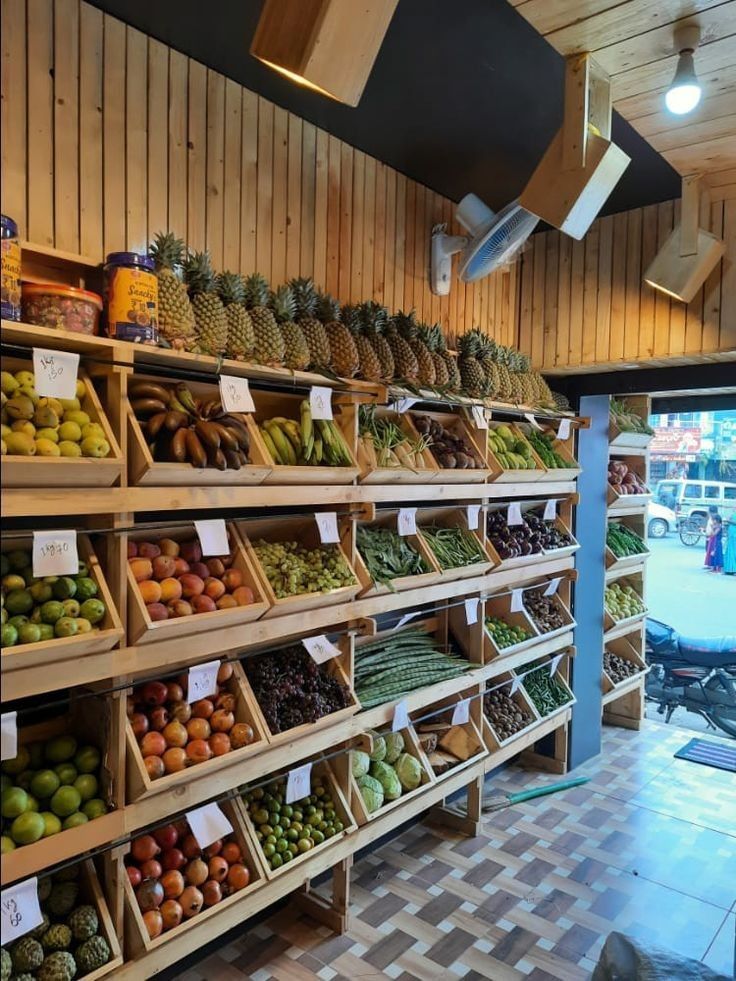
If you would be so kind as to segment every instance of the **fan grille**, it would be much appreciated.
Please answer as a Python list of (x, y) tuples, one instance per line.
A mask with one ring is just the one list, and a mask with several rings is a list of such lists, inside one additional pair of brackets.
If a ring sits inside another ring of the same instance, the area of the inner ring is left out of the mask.
[(463, 281), (470, 282), (487, 275), (494, 269), (508, 261), (523, 244), (538, 222), (538, 217), (518, 206), (514, 206), (504, 215), (500, 216), (480, 245), (472, 244), (467, 251), (473, 253), (459, 272)]

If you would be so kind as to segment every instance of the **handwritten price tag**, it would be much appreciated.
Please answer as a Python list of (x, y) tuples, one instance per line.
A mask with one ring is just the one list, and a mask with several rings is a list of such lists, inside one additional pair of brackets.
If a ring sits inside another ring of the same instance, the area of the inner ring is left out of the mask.
[(409, 411), (419, 400), (417, 398), (407, 397), (399, 399), (395, 402), (388, 405), (388, 409), (397, 413), (402, 414)]
[(220, 396), (223, 408), (227, 412), (255, 412), (254, 402), (250, 392), (248, 379), (236, 376), (220, 375), (219, 380)]
[(566, 441), (569, 437), (571, 432), (571, 420), (567, 418), (560, 419), (557, 435), (557, 438), (562, 441)]
[(3, 713), (0, 719), (0, 760), (4, 761), (17, 757), (17, 712), (13, 712)]
[(397, 524), (397, 531), (400, 536), (407, 536), (416, 534), (416, 508), (400, 508), (398, 513)]
[(479, 527), (479, 516), (481, 508), (481, 505), (467, 505), (467, 521), (469, 530), (477, 530)]
[(483, 406), (473, 405), (471, 410), (475, 424), (478, 429), (483, 429), (487, 430), (489, 427), (486, 412)]
[(36, 391), (39, 396), (54, 397), (58, 399), (73, 399), (76, 395), (76, 387), (79, 362), (79, 354), (50, 350), (39, 348), (33, 348), (33, 367)]
[(32, 566), (34, 577), (77, 575), (79, 567), (77, 544), (77, 535), (75, 530), (59, 530), (55, 531), (33, 531)]
[(315, 519), (319, 529), (320, 539), (323, 544), (334, 543), (339, 543), (340, 539), (338, 529), (336, 512), (321, 512), (315, 514)]
[(461, 700), (455, 705), (451, 721), (451, 725), (462, 725), (468, 723), (469, 717), (470, 699), (466, 698)]
[(408, 728), (410, 724), (408, 712), (408, 708), (406, 700), (402, 700), (396, 704), (392, 722), (392, 732), (396, 732)]
[(403, 615), (397, 623), (393, 629), (397, 630), (401, 628), (411, 620), (419, 615), (421, 611), (413, 611)]
[(329, 420), (333, 419), (331, 400), (332, 396), (332, 390), (328, 387), (313, 386), (310, 391), (310, 407), (312, 418), (318, 420)]
[(510, 692), (510, 696), (512, 696), (518, 691), (521, 686), (522, 679), (518, 677), (514, 677), (511, 684)]
[(224, 519), (205, 519), (193, 521), (201, 545), (203, 556), (213, 556), (220, 557), (230, 555), (230, 546), (226, 526)]
[(285, 803), (290, 804), (303, 799), (310, 795), (311, 787), (311, 777), (312, 763), (310, 762), (289, 771), (287, 779), (285, 798)]
[(466, 620), (467, 625), (475, 625), (478, 621), (478, 613), (479, 597), (471, 597), (464, 601)]
[(519, 588), (513, 590), (511, 594), (510, 609), (511, 612), (521, 612), (524, 610), (523, 595), (523, 589)]
[(508, 505), (507, 514), (507, 526), (520, 525), (523, 523), (523, 519), (521, 510), (521, 506), (519, 502), (512, 502)]
[(227, 817), (216, 803), (210, 803), (187, 813), (186, 817), (191, 831), (201, 849), (205, 849), (214, 842), (233, 832), (233, 826)]
[(546, 502), (543, 516), (545, 521), (554, 521), (557, 515), (557, 502), (555, 499), (551, 499)]
[(219, 659), (189, 668), (188, 676), (187, 699), (191, 703), (208, 697), (217, 694), (217, 676), (220, 666)]
[(341, 654), (340, 649), (331, 642), (323, 635), (302, 639), (302, 644), (316, 663), (321, 664), (338, 656)]
[(558, 669), (563, 656), (562, 654), (558, 654), (551, 660), (549, 669), (550, 677), (554, 677)]
[(32, 877), (3, 890), (0, 895), (1, 939), (3, 946), (12, 942), (40, 925), (43, 921), (38, 898), (38, 882), (37, 877)]
[(531, 426), (537, 430), (542, 430), (542, 426), (538, 423), (535, 417), (532, 413), (525, 413), (524, 416)]
[(543, 595), (547, 597), (554, 595), (557, 591), (559, 587), (561, 581), (561, 577), (551, 579), (545, 589)]

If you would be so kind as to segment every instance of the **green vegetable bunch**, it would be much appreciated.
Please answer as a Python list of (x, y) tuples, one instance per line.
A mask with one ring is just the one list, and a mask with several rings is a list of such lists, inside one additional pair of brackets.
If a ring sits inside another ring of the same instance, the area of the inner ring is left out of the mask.
[(393, 580), (400, 577), (418, 575), (429, 571), (424, 560), (409, 543), (407, 538), (388, 528), (364, 526), (358, 526), (356, 537), (357, 548), (372, 579), (394, 591)]
[(531, 700), (534, 704), (541, 716), (546, 716), (569, 702), (570, 697), (564, 686), (555, 678), (550, 678), (548, 666), (546, 664), (527, 674), (523, 681), (523, 686)]
[(443, 570), (459, 568), (483, 561), (484, 557), (482, 549), (476, 536), (470, 531), (461, 527), (450, 527), (432, 526), (421, 529), (421, 534)]
[(554, 449), (554, 443), (555, 437), (551, 434), (538, 432), (534, 430), (530, 430), (527, 438), (538, 455), (544, 464), (549, 469), (562, 468), (575, 468), (577, 464), (566, 459)]
[(608, 523), (606, 543), (616, 558), (645, 554), (648, 550), (646, 545), (642, 538), (625, 525), (614, 522)]
[(640, 433), (650, 435), (654, 435), (654, 430), (638, 415), (634, 412), (630, 411), (624, 402), (611, 399), (610, 410), (611, 421), (615, 423), (621, 431), (625, 432)]

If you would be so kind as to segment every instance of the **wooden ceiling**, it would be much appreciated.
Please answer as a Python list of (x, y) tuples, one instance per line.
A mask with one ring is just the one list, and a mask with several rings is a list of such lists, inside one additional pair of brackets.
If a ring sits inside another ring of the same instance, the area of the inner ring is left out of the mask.
[[(714, 200), (736, 199), (736, 0), (555, 0), (508, 0), (563, 56), (588, 51), (610, 75), (614, 108), (682, 175), (697, 173), (705, 176)], [(664, 107), (664, 96), (674, 74), (677, 60), (673, 36), (675, 24), (697, 22), (701, 30), (701, 43), (695, 54), (695, 65), (703, 90), (700, 105), (686, 117), (674, 117)]]

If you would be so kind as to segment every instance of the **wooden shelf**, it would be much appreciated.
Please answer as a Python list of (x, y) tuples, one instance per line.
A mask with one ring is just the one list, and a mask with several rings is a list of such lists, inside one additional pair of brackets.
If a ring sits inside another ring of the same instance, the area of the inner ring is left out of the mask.
[(645, 677), (645, 672), (641, 673), (629, 678), (615, 686), (612, 690), (604, 694), (602, 698), (602, 703), (604, 707), (616, 702), (619, 699), (629, 694), (634, 690), (641, 686)]
[(607, 583), (626, 576), (634, 574), (642, 574), (645, 572), (646, 562), (649, 557), (649, 552), (636, 557), (640, 561), (632, 562), (631, 564), (620, 566), (614, 565), (605, 570), (605, 580)]

